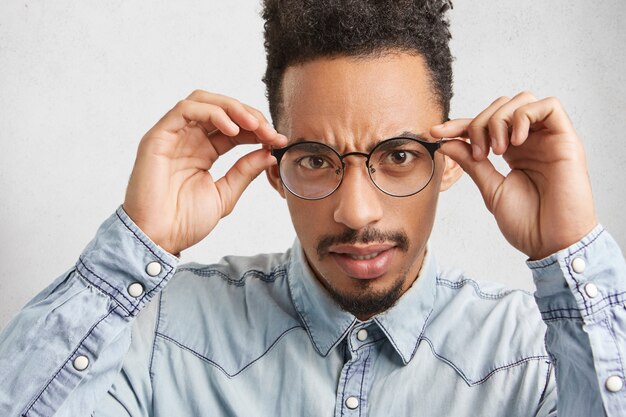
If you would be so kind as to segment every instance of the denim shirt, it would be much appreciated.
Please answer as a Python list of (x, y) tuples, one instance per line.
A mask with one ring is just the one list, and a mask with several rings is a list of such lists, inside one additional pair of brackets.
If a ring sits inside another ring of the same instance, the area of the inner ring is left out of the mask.
[(521, 290), (508, 290), (497, 284), (479, 283), (458, 272), (440, 272), (431, 253), (427, 255), (417, 280), (392, 308), (363, 323), (337, 306), (312, 274), (298, 242), (286, 253), (242, 257), (228, 256), (215, 265), (177, 264), (177, 259), (152, 243), (120, 208), (103, 224), (74, 267), (28, 303), (0, 334), (0, 416), (9, 416), (360, 416), (556, 416), (620, 416), (626, 415), (626, 388), (624, 384), (626, 352), (626, 263), (616, 243), (600, 225), (576, 244), (545, 259), (528, 263), (537, 286), (535, 297)]

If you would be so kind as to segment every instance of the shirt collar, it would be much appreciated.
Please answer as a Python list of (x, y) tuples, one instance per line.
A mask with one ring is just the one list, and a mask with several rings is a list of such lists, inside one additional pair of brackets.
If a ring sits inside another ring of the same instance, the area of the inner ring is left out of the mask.
[[(299, 240), (296, 240), (291, 251), (291, 260), (288, 272), (288, 280), (293, 302), (315, 348), (321, 355), (327, 356), (331, 349), (339, 343), (360, 320), (338, 306), (315, 276), (306, 259)], [(401, 358), (404, 364), (408, 363), (413, 357), (432, 310), (435, 296), (436, 282), (436, 264), (427, 250), (420, 273), (411, 287), (392, 308), (376, 316), (371, 320), (379, 326)]]

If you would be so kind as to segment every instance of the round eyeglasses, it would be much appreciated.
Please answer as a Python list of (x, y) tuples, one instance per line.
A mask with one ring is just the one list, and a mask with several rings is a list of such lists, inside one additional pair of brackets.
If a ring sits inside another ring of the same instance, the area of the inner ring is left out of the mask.
[(323, 143), (311, 141), (297, 142), (282, 148), (272, 149), (271, 153), (277, 159), (281, 181), (292, 194), (303, 199), (314, 200), (325, 198), (338, 189), (342, 182), (345, 168), (344, 159), (349, 156), (361, 156), (366, 158), (367, 171), (374, 185), (384, 193), (396, 197), (406, 197), (418, 193), (428, 185), (432, 178), (435, 166), (434, 157), (436, 150), (440, 148), (442, 142), (431, 142), (409, 137), (396, 137), (382, 141), (375, 146), (370, 153), (352, 152), (341, 155), (333, 148)]

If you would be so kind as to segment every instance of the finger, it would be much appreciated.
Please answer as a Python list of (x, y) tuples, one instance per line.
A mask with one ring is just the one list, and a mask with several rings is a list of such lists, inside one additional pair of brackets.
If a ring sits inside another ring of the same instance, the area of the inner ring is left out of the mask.
[(491, 136), (488, 127), (488, 123), (493, 114), (497, 112), (502, 106), (510, 100), (510, 97), (502, 96), (495, 100), (484, 110), (475, 117), (467, 128), (471, 141), (474, 145), (473, 150), (473, 155), (475, 160), (479, 160), (484, 159), (488, 156), (490, 147), (492, 142)]
[(203, 103), (185, 99), (179, 102), (154, 126), (153, 130), (163, 130), (168, 132), (175, 133), (194, 122), (201, 125), (205, 131), (212, 132), (210, 131), (218, 130), (226, 135), (233, 136), (237, 135), (240, 129), (236, 122), (228, 116), (223, 108), (213, 104)]
[(247, 109), (245, 105), (239, 101), (233, 98), (219, 94), (207, 92), (202, 90), (195, 90), (189, 95), (187, 99), (193, 101), (216, 105), (220, 107), (234, 120), (238, 120), (238, 124), (244, 129), (252, 131), (256, 130), (260, 124), (260, 119)]
[[(260, 122), (258, 132), (259, 136), (273, 136), (277, 134), (277, 132), (273, 125), (268, 121), (264, 114), (260, 111), (251, 106), (244, 104), (244, 107), (250, 112), (255, 115)], [(278, 146), (284, 146), (288, 142), (286, 141)]]
[(189, 97), (189, 99), (218, 105), (223, 108), (230, 117), (237, 121), (243, 129), (255, 132), (260, 139), (259, 143), (266, 143), (278, 147), (286, 145), (287, 138), (277, 133), (273, 126), (267, 120), (263, 113), (253, 107), (239, 101), (233, 98), (219, 94), (207, 92), (202, 90), (195, 90)]
[(467, 128), (473, 119), (467, 118), (460, 118), (447, 121), (442, 124), (431, 127), (430, 132), (431, 136), (435, 138), (443, 138), (460, 137), (467, 138), (468, 136)]
[[(248, 144), (256, 144), (260, 143), (259, 138), (254, 132), (247, 131), (243, 130), (245, 131), (241, 131), (239, 135), (232, 137), (224, 135), (214, 135), (209, 139), (211, 139), (211, 143), (215, 150), (218, 156), (222, 155), (239, 145)], [(264, 146), (270, 146), (264, 144)]]
[(489, 159), (485, 158), (477, 162), (473, 157), (471, 147), (469, 144), (461, 140), (449, 140), (444, 142), (441, 148), (441, 152), (454, 160), (468, 173), (479, 189), (487, 208), (492, 211), (497, 192), (505, 177), (497, 171)]
[(572, 123), (559, 100), (553, 97), (549, 97), (538, 101), (523, 105), (515, 110), (512, 117), (513, 129), (511, 140), (512, 144), (518, 146), (525, 142), (534, 125), (540, 124), (554, 134), (568, 133), (573, 131)]
[(220, 198), (222, 210), (222, 217), (231, 213), (236, 203), (244, 191), (256, 176), (277, 162), (267, 149), (259, 149), (248, 154), (239, 159), (228, 171), (224, 176), (215, 183)]
[(515, 96), (509, 101), (501, 106), (490, 118), (488, 122), (488, 127), (492, 140), (492, 148), (495, 154), (502, 155), (508, 148), (510, 141), (509, 129), (513, 126), (513, 114), (517, 108), (526, 104), (537, 101), (537, 98), (532, 94), (528, 92), (521, 92)]

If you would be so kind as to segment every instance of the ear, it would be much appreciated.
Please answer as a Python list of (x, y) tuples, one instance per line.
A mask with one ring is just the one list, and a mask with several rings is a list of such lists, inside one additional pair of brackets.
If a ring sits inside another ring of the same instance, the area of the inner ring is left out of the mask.
[(278, 166), (278, 164), (275, 164), (265, 170), (269, 182), (272, 186), (272, 187), (278, 191), (282, 198), (285, 198), (285, 189), (280, 177)]
[(444, 170), (442, 175), (442, 179), (440, 185), (440, 192), (448, 190), (451, 186), (455, 184), (463, 174), (463, 170), (459, 164), (451, 158), (444, 155)]

